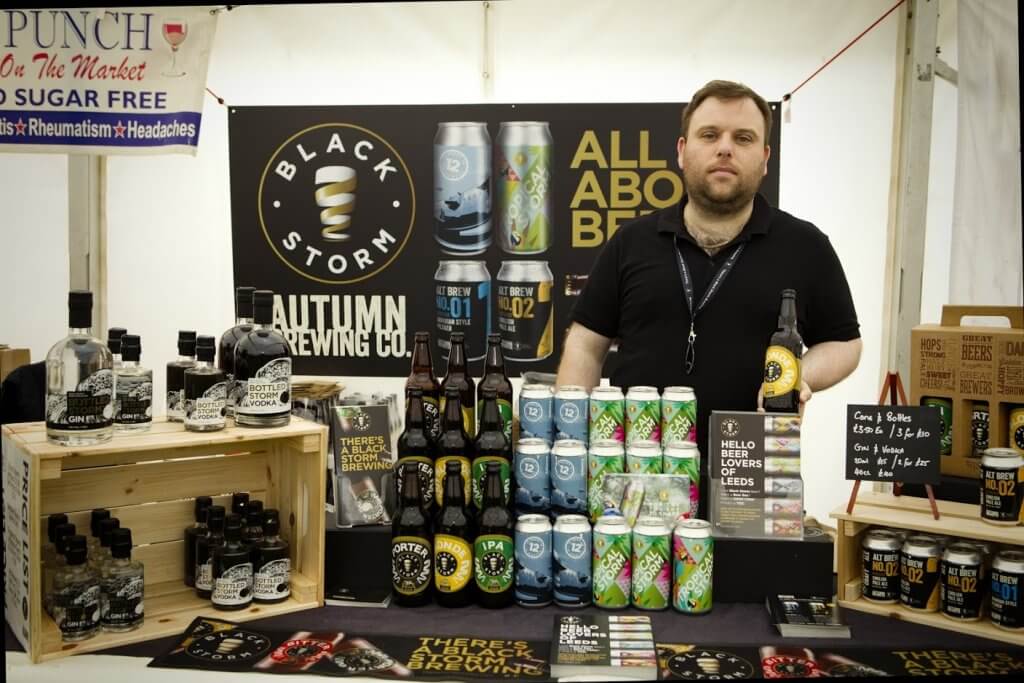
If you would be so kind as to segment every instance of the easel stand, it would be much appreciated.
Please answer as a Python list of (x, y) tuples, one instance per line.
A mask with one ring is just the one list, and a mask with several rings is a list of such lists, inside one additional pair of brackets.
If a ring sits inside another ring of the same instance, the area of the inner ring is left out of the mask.
[[(886, 394), (889, 393), (889, 405), (907, 405), (906, 395), (899, 374), (894, 372), (887, 372), (878, 401), (878, 405), (885, 405)], [(928, 497), (933, 518), (938, 520), (940, 516), (931, 484), (924, 484)], [(852, 514), (859, 491), (861, 480), (856, 480), (853, 487), (846, 510), (848, 514)], [(901, 496), (902, 483), (897, 481), (894, 485), (893, 496)]]

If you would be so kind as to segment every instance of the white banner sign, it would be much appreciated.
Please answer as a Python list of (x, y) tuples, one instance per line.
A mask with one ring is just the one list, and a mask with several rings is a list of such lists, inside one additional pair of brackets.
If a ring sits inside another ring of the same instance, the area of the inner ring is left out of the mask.
[(34, 152), (114, 154), (194, 153), (198, 142), (207, 68), (218, 17), (211, 7), (139, 7), (126, 10), (84, 9), (0, 10), (0, 152)]

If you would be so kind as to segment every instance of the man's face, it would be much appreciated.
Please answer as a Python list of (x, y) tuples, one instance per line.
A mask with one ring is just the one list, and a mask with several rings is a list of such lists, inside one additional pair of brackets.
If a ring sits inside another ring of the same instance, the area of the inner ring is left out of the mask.
[(771, 152), (764, 139), (764, 120), (756, 104), (749, 98), (726, 100), (710, 97), (701, 103), (691, 116), (687, 138), (680, 138), (677, 144), (678, 161), (689, 197), (699, 208), (710, 213), (727, 216), (742, 210), (754, 197), (767, 170), (767, 161)]

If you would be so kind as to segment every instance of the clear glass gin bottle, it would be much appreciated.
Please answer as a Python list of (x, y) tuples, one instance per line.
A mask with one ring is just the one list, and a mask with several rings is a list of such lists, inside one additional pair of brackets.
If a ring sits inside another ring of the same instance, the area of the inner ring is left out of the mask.
[(59, 569), (54, 578), (53, 616), (64, 641), (79, 641), (94, 636), (100, 627), (101, 592), (98, 574), (86, 562), (86, 540), (84, 536), (74, 535), (68, 541), (66, 556), (67, 564)]
[(116, 369), (116, 392), (117, 396), (115, 416), (115, 428), (119, 431), (135, 432), (148, 430), (152, 424), (152, 409), (153, 375), (151, 369), (140, 366), (141, 343), (139, 335), (126, 335), (121, 336), (120, 343), (122, 360), (120, 367)]
[(144, 569), (142, 563), (131, 559), (132, 541), (130, 529), (120, 528), (112, 531), (110, 549), (111, 559), (103, 566), (101, 576), (101, 625), (104, 631), (119, 632), (135, 630), (142, 625), (144, 617)]
[(211, 336), (198, 336), (196, 344), (197, 361), (194, 367), (186, 369), (184, 377), (185, 415), (184, 421), (186, 429), (190, 431), (214, 431), (222, 429), (226, 426), (226, 402), (227, 386), (224, 372), (213, 365), (215, 354), (215, 339)]
[(51, 348), (46, 357), (46, 430), (49, 441), (66, 446), (84, 446), (108, 441), (113, 437), (114, 391), (113, 356), (105, 344), (91, 334), (93, 297), (90, 291), (74, 290), (69, 293), (69, 334)]

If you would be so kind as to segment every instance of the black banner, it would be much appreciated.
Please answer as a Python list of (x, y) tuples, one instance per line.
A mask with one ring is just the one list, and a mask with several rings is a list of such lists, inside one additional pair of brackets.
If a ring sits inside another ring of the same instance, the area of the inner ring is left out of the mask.
[[(501, 332), (510, 376), (528, 370), (554, 372), (572, 307), (603, 244), (618, 227), (639, 215), (676, 203), (684, 192), (675, 153), (682, 105), (678, 103), (638, 104), (537, 104), (314, 107), (230, 107), (229, 139), (235, 284), (275, 290), (275, 321), (292, 345), (295, 373), (398, 377), (408, 373), (413, 331), (430, 330), (436, 374), (445, 373), (448, 334), (465, 331), (471, 372), (480, 375), (486, 331)], [(768, 173), (760, 190), (774, 206), (778, 201), (779, 125), (773, 127)], [(438, 269), (442, 260), (483, 262)]]

